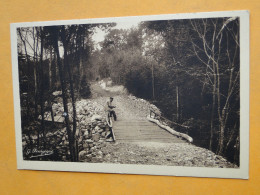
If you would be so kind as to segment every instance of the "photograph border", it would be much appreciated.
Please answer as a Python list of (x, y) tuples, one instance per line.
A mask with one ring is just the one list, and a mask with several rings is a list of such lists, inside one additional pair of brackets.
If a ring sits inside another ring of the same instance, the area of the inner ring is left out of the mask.
[[(223, 12), (206, 12), (196, 13), (174, 14), (153, 15), (141, 16), (117, 17), (104, 18), (69, 20), (50, 21), (44, 22), (36, 22), (14, 23), (10, 24), (11, 38), (12, 62), (13, 89), (14, 107), (15, 130), (16, 142), (17, 164), (17, 169), (36, 170), (63, 171), (88, 172), (108, 173), (131, 174), (159, 175), (176, 176), (208, 177), (227, 178), (249, 179), (249, 88), (250, 90), (249, 81), (249, 15), (249, 11), (225, 11)], [(84, 24), (99, 23), (147, 21), (162, 20), (194, 19), (199, 18), (233, 17), (236, 16), (240, 18), (240, 164), (239, 168), (218, 168), (192, 167), (153, 165), (140, 165), (118, 164), (99, 163), (65, 162), (37, 161), (33, 161), (23, 160), (22, 143), (21, 118), (19, 86), (17, 42), (17, 38), (16, 29), (20, 27), (45, 26), (61, 25)]]

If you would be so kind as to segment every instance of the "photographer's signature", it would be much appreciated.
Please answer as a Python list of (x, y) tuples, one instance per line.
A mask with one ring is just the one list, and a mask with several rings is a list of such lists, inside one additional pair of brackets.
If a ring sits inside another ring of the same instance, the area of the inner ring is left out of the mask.
[(41, 149), (34, 148), (32, 149), (27, 149), (26, 151), (26, 155), (31, 155), (30, 158), (39, 157), (51, 155), (54, 153), (53, 150)]

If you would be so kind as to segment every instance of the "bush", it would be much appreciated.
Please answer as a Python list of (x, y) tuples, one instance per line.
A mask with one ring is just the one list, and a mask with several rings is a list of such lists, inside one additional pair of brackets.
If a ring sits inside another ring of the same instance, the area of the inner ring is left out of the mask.
[(83, 76), (83, 79), (82, 79), (79, 92), (80, 92), (80, 96), (83, 98), (89, 98), (91, 95), (90, 85), (87, 81), (86, 76)]

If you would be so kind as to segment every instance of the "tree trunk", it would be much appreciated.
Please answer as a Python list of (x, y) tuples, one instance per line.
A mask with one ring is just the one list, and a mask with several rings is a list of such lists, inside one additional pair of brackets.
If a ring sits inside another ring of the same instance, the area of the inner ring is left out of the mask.
[(49, 89), (52, 89), (52, 49), (50, 46), (50, 55), (49, 70)]
[(237, 129), (236, 125), (237, 127), (237, 123), (235, 123), (235, 124), (232, 131), (230, 136), (229, 137), (228, 141), (225, 147), (224, 152), (226, 153), (228, 148), (230, 144), (233, 139), (233, 138), (235, 135), (235, 130)]
[(71, 161), (75, 161), (73, 154), (74, 152), (74, 146), (72, 142), (70, 141), (72, 140), (71, 135), (72, 132), (71, 132), (69, 120), (69, 116), (67, 103), (68, 103), (66, 94), (66, 90), (64, 80), (64, 78), (62, 64), (59, 52), (58, 41), (58, 36), (57, 32), (53, 32), (55, 33), (54, 42), (54, 48), (55, 52), (57, 55), (57, 61), (59, 72), (61, 86), (62, 92), (63, 101), (64, 111), (65, 114), (64, 115), (66, 127), (66, 130), (68, 135), (69, 143), (70, 155)]
[(45, 147), (45, 129), (44, 112), (44, 89), (43, 72), (43, 52), (44, 42), (44, 38), (42, 28), (40, 28), (41, 43), (41, 47), (40, 52), (41, 50), (40, 59), (40, 99), (41, 115), (41, 131), (43, 135), (43, 139), (44, 145)]
[[(69, 63), (68, 62), (67, 53), (67, 49), (65, 45), (64, 46), (64, 65), (67, 70), (69, 76), (70, 90), (72, 102), (73, 112), (73, 129), (71, 137), (71, 141), (74, 146), (75, 144), (75, 140), (76, 124), (76, 110), (75, 103), (74, 90), (72, 77)], [(73, 155), (75, 160), (76, 155), (75, 152), (77, 151), (73, 150)]]
[(36, 44), (35, 41), (35, 36), (34, 38), (34, 100), (35, 98), (34, 111), (35, 111), (34, 114), (35, 120), (37, 119), (38, 115), (38, 82), (37, 67), (38, 61), (37, 57), (38, 58), (37, 54), (38, 42), (38, 31), (36, 26), (35, 28), (33, 28), (33, 33), (34, 37), (35, 35), (34, 29), (36, 30)]
[(49, 106), (51, 114), (52, 122), (53, 126), (54, 124), (54, 115), (52, 107), (52, 103), (51, 99), (47, 100), (49, 101)]
[(153, 101), (155, 98), (155, 93), (154, 80), (154, 66), (152, 62), (152, 89)]
[(63, 27), (62, 32), (62, 40), (64, 48), (64, 65), (67, 70), (69, 76), (70, 90), (72, 102), (73, 112), (73, 129), (71, 137), (71, 141), (74, 146), (73, 151), (73, 157), (76, 161), (77, 158), (75, 157), (77, 156), (75, 148), (75, 135), (77, 126), (76, 121), (76, 114), (75, 97), (73, 83), (73, 78), (71, 69), (70, 65), (68, 61), (67, 52), (67, 44), (65, 38), (65, 30)]
[(27, 113), (26, 111), (27, 118), (26, 116), (27, 120), (27, 124), (29, 121), (29, 117), (30, 119), (29, 114), (30, 114), (29, 99), (30, 95), (29, 94), (29, 68), (30, 60), (28, 55), (27, 48), (25, 40), (24, 40), (22, 35), (20, 29), (18, 29), (18, 32), (23, 43), (24, 44), (25, 54), (27, 66), (27, 92), (26, 103), (26, 107), (27, 111), (26, 109)]
[(216, 96), (216, 75), (214, 75), (214, 81), (212, 95), (212, 103), (211, 118), (211, 125), (210, 134), (210, 138), (209, 149), (212, 150), (213, 139), (214, 133), (214, 118), (215, 112)]
[(179, 90), (177, 85), (176, 88), (176, 110), (177, 120), (177, 124), (179, 121)]
[(53, 51), (53, 60), (51, 65), (52, 75), (52, 85), (54, 89), (55, 91), (57, 87), (57, 77), (56, 79), (57, 75), (57, 59), (55, 51)]
[(84, 37), (83, 40), (81, 36), (80, 46), (79, 50), (80, 49), (79, 64), (79, 85), (78, 90), (81, 89), (81, 84), (83, 73), (83, 59), (84, 45)]
[(220, 126), (219, 141), (219, 146), (217, 154), (222, 155), (224, 146), (224, 130), (225, 128), (223, 122), (221, 122)]

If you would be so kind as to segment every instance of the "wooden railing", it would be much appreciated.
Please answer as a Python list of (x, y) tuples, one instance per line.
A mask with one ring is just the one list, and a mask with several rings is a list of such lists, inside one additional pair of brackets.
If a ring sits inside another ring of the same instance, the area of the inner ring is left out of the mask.
[[(191, 127), (187, 126), (171, 121), (168, 119), (160, 115), (162, 114), (151, 108), (150, 109), (150, 116), (148, 116), (148, 120), (155, 123), (162, 128), (166, 130), (172, 134), (185, 139), (191, 143), (193, 140), (190, 136), (184, 133), (179, 132), (178, 129), (180, 128), (184, 128), (186, 132)], [(176, 127), (177, 131), (172, 128), (168, 126), (168, 124), (172, 124)]]
[(184, 126), (186, 125), (179, 124), (175, 122), (171, 121), (168, 119), (160, 115), (162, 114), (158, 113), (152, 109), (150, 109), (150, 116), (151, 118), (153, 113), (154, 114), (154, 118), (158, 118), (157, 117), (160, 119), (164, 119), (162, 120), (168, 122), (166, 123), (171, 123), (172, 124), (186, 129), (190, 129), (190, 127), (188, 126)]

